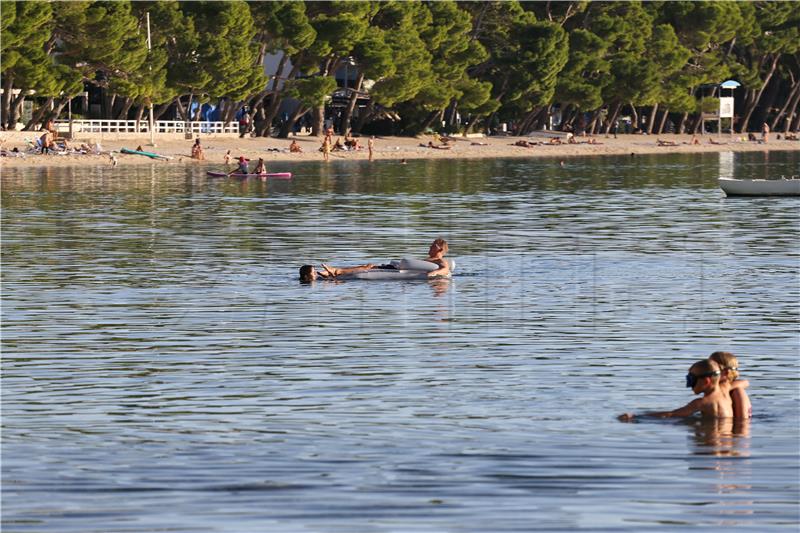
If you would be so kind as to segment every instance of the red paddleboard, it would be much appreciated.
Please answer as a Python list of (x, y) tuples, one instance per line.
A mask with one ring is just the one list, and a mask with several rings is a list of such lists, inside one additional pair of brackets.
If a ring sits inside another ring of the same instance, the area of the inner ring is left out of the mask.
[(210, 177), (221, 178), (226, 177), (246, 179), (249, 178), (260, 178), (264, 179), (268, 178), (279, 179), (291, 179), (293, 174), (288, 172), (278, 173), (256, 174), (251, 173), (247, 174), (236, 173), (230, 174), (223, 172), (218, 172), (208, 171), (207, 174)]

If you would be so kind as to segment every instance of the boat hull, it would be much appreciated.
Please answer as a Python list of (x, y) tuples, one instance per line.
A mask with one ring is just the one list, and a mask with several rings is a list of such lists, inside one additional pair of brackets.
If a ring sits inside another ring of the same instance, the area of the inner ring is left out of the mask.
[(719, 178), (719, 186), (724, 191), (727, 196), (800, 196), (800, 179), (753, 180), (744, 180), (728, 178)]

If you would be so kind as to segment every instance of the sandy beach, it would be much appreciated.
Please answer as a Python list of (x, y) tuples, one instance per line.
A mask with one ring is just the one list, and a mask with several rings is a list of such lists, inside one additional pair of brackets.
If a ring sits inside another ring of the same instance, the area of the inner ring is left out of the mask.
[[(698, 144), (692, 144), (693, 135), (626, 135), (577, 138), (575, 144), (566, 143), (566, 137), (558, 132), (542, 132), (527, 137), (498, 136), (490, 137), (476, 136), (452, 138), (449, 149), (439, 149), (426, 146), (434, 137), (375, 137), (374, 160), (481, 158), (524, 158), (547, 157), (563, 159), (586, 156), (641, 154), (765, 151), (778, 150), (800, 150), (800, 141), (778, 140), (774, 133), (767, 143), (747, 141), (746, 136), (714, 135), (697, 136)], [(164, 134), (156, 138), (155, 147), (151, 146), (147, 135), (123, 134), (78, 134), (69, 145), (78, 147), (82, 143), (93, 147), (98, 141), (103, 151), (100, 155), (75, 153), (43, 155), (26, 151), (27, 139), (36, 139), (36, 132), (1, 132), (2, 149), (7, 152), (16, 147), (24, 156), (9, 156), (0, 158), (2, 168), (29, 167), (61, 167), (111, 165), (110, 151), (121, 165), (223, 165), (226, 152), (230, 149), (232, 157), (244, 156), (251, 161), (263, 157), (269, 169), (270, 162), (296, 162), (322, 161), (321, 137), (299, 136), (286, 139), (225, 136), (200, 136), (206, 160), (195, 160), (190, 157), (192, 142), (181, 135)], [(331, 161), (368, 161), (368, 151), (365, 147), (354, 151), (335, 151), (331, 153)], [(145, 150), (168, 156), (171, 160), (154, 160), (145, 156), (120, 154), (120, 148), (135, 149), (140, 146)], [(292, 139), (296, 139), (304, 153), (289, 153), (288, 146)], [(519, 140), (528, 141), (532, 146), (517, 146)], [(553, 144), (552, 138), (558, 138), (562, 144)], [(359, 140), (366, 145), (366, 137)]]

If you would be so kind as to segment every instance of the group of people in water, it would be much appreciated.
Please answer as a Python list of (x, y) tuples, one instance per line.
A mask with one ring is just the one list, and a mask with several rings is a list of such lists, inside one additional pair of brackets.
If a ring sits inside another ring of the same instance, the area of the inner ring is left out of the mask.
[[(300, 267), (299, 274), (300, 281), (306, 283), (321, 279), (333, 280), (351, 274), (376, 270), (397, 270), (396, 266), (390, 264), (382, 265), (376, 265), (370, 263), (351, 267), (333, 267), (322, 263), (322, 270), (315, 269), (313, 265), (304, 265)], [(444, 257), (450, 248), (444, 239), (438, 238), (429, 247), (428, 257), (423, 260), (434, 264), (437, 268), (426, 273), (427, 277), (432, 278), (447, 277), (450, 273), (450, 264)]]
[[(696, 398), (684, 406), (670, 411), (659, 411), (647, 412), (640, 415), (626, 413), (619, 416), (619, 420), (628, 422), (642, 416), (657, 417), (689, 417), (699, 413), (705, 419), (750, 419), (752, 415), (752, 406), (746, 391), (749, 386), (749, 381), (739, 379), (739, 364), (735, 354), (723, 351), (716, 351), (707, 358), (696, 362), (690, 367), (686, 379), (686, 387), (690, 388), (694, 394), (702, 394), (701, 398)], [(386, 270), (398, 268), (393, 265), (376, 265), (369, 263), (350, 267), (336, 267), (323, 264), (320, 270), (315, 269), (313, 265), (303, 265), (299, 271), (300, 282), (309, 283), (319, 279), (334, 280), (352, 274), (377, 270)], [(450, 275), (450, 264), (444, 257), (449, 249), (447, 242), (439, 237), (430, 245), (428, 257), (424, 260), (435, 264), (437, 268), (427, 273), (428, 279)]]
[[(693, 400), (683, 407), (674, 410), (647, 412), (640, 416), (663, 417), (689, 417), (699, 412), (704, 419), (750, 419), (752, 415), (752, 406), (745, 389), (750, 386), (748, 381), (739, 379), (739, 360), (730, 352), (718, 351), (711, 354), (709, 358), (698, 361), (691, 366), (686, 377), (686, 387), (690, 387), (694, 394), (704, 395)], [(619, 420), (626, 422), (634, 420), (637, 415), (626, 413), (619, 416)]]

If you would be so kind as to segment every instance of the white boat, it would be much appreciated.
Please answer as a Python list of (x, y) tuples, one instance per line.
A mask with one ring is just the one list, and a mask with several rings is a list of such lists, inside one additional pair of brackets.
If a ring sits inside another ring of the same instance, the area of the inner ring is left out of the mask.
[(784, 178), (771, 180), (755, 179), (752, 180), (748, 179), (718, 178), (720, 188), (724, 191), (727, 196), (800, 196), (800, 178), (793, 176), (790, 178)]

